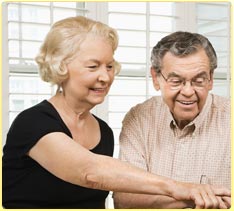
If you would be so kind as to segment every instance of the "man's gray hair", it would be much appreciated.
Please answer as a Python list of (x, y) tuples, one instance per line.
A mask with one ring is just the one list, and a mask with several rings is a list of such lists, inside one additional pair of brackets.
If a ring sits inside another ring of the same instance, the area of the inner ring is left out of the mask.
[(197, 33), (193, 33), (187, 32), (177, 31), (161, 39), (152, 50), (151, 55), (151, 63), (156, 72), (159, 73), (163, 67), (162, 66), (162, 60), (166, 53), (169, 52), (176, 56), (180, 57), (184, 57), (186, 56), (194, 53), (201, 49), (204, 49), (209, 59), (210, 63), (210, 73), (213, 74), (214, 70), (217, 66), (217, 58), (216, 53), (212, 45), (208, 39), (202, 35)]

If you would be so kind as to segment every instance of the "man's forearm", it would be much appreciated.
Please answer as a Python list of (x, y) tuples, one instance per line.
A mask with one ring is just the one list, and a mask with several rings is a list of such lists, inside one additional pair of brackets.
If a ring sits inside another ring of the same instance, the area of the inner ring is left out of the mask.
[(159, 195), (152, 195), (140, 194), (120, 193), (114, 193), (114, 204), (115, 208), (122, 208), (120, 209), (126, 208), (124, 209), (133, 208), (168, 208), (168, 209), (172, 208), (176, 208), (178, 209), (192, 207), (194, 206), (193, 202), (189, 201), (178, 201), (171, 197)]

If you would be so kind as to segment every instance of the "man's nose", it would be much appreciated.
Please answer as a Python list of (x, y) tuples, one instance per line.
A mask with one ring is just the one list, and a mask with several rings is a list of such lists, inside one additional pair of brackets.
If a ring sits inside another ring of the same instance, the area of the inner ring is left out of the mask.
[(193, 95), (195, 92), (194, 88), (191, 82), (192, 81), (184, 81), (183, 85), (181, 89), (181, 93), (187, 96)]

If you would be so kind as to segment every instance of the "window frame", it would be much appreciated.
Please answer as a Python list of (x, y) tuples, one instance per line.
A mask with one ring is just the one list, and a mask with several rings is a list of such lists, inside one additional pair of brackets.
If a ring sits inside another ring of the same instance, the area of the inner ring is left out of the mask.
[[(2, 142), (4, 145), (6, 138), (6, 134), (8, 130), (9, 126), (9, 81), (10, 73), (3, 70), (8, 70), (11, 68), (8, 63), (8, 21), (7, 4), (12, 2), (4, 2), (1, 4), (2, 14), (2, 49), (4, 49), (4, 52), (2, 52), (2, 94), (2, 110), (2, 127), (3, 131), (2, 136), (3, 141)], [(178, 17), (178, 21), (176, 23), (176, 30), (196, 31), (196, 16), (196, 12), (195, 8), (197, 3), (191, 2), (177, 2), (176, 11), (176, 16)], [(108, 2), (96, 2), (98, 3), (90, 2), (86, 2), (87, 7), (85, 8), (90, 12), (87, 13), (87, 17), (101, 21), (108, 24), (108, 17), (109, 13), (108, 8)], [(108, 102), (108, 95), (104, 102), (93, 109), (92, 112), (107, 122), (108, 122), (108, 112), (109, 107)], [(146, 85), (146, 99), (150, 97), (149, 91), (150, 83), (152, 83), (149, 72), (150, 64), (149, 58), (150, 54), (149, 50), (146, 50), (146, 58), (147, 58), (145, 63), (146, 67), (145, 77)], [(224, 80), (224, 83), (228, 83), (227, 87), (231, 87), (231, 48), (229, 47), (228, 68), (226, 80)], [(150, 50), (149, 37), (149, 26), (146, 29), (146, 37), (147, 41), (146, 48)], [(150, 12), (150, 2), (146, 2), (146, 10)], [(149, 21), (149, 13), (146, 13), (146, 20)], [(230, 46), (231, 38), (229, 35), (229, 40), (228, 46)], [(230, 88), (227, 93), (230, 97)], [(228, 34), (231, 35), (230, 30)], [(231, 12), (229, 9), (229, 13)], [(116, 76), (118, 78), (120, 77)], [(220, 83), (220, 81), (217, 82)]]

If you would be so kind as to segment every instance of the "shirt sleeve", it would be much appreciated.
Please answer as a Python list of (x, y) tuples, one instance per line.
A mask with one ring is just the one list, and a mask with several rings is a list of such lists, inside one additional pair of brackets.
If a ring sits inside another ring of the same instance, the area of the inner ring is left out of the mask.
[(7, 137), (6, 146), (4, 150), (9, 150), (11, 151), (10, 155), (14, 160), (15, 156), (20, 157), (24, 156), (43, 136), (52, 132), (64, 132), (64, 128), (59, 120), (58, 116), (53, 114), (54, 111), (50, 108), (45, 108), (38, 106), (29, 109), (24, 111), (17, 116), (10, 128)]
[(135, 107), (134, 107), (127, 113), (123, 121), (122, 129), (120, 135), (119, 143), (120, 145), (119, 158), (120, 160), (128, 162), (136, 166), (145, 170), (147, 170), (146, 153), (146, 149), (144, 143), (144, 138), (142, 132), (144, 129), (144, 124), (142, 124), (142, 121), (140, 117), (140, 111), (139, 113)]

